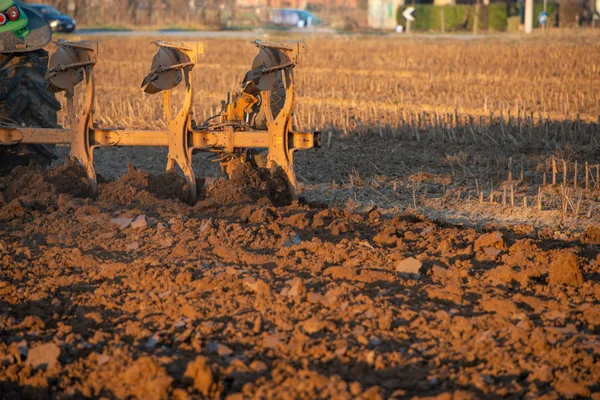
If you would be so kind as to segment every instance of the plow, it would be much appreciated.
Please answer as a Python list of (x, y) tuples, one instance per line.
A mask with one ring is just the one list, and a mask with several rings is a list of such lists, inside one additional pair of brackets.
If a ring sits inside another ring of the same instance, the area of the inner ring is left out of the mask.
[[(48, 61), (45, 77), (48, 91), (52, 93), (64, 92), (68, 114), (67, 127), (35, 127), (0, 120), (0, 147), (23, 146), (70, 145), (70, 158), (77, 161), (85, 170), (91, 188), (97, 191), (97, 177), (94, 164), (94, 149), (101, 147), (128, 146), (160, 146), (168, 148), (166, 171), (180, 170), (187, 183), (190, 201), (195, 203), (197, 195), (196, 180), (191, 156), (198, 151), (211, 152), (225, 174), (230, 175), (241, 165), (247, 162), (272, 169), (281, 168), (287, 177), (292, 198), (298, 198), (298, 188), (293, 160), (294, 151), (319, 147), (320, 132), (298, 132), (293, 125), (293, 115), (296, 96), (295, 91), (294, 70), (304, 50), (304, 43), (299, 41), (267, 42), (257, 40), (252, 43), (259, 49), (250, 70), (244, 75), (240, 91), (228, 92), (219, 112), (201, 123), (195, 120), (192, 110), (194, 95), (192, 80), (194, 68), (205, 48), (201, 42), (179, 43), (153, 41), (158, 50), (152, 61), (151, 70), (142, 82), (143, 92), (150, 94), (163, 93), (167, 130), (141, 130), (99, 127), (94, 121), (95, 105), (95, 83), (94, 68), (98, 62), (101, 43), (92, 41), (74, 42), (58, 41)], [(172, 112), (171, 96), (173, 89), (182, 85), (185, 93), (177, 112)], [(76, 101), (76, 87), (83, 83), (81, 101)]]

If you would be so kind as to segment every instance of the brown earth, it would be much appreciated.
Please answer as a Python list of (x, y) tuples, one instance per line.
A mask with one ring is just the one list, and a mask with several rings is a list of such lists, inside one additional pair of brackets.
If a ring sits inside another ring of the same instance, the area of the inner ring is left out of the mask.
[[(101, 183), (97, 197), (85, 191), (82, 171), (73, 165), (44, 172), (22, 167), (0, 181), (0, 398), (9, 398), (259, 398), (395, 398), (437, 396), (441, 398), (600, 398), (600, 258), (597, 244), (585, 237), (554, 235), (544, 228), (500, 228), (495, 224), (476, 229), (432, 220), (416, 212), (384, 214), (372, 206), (367, 212), (298, 203), (278, 207), (285, 192), (268, 173), (247, 171), (230, 182), (207, 185), (206, 198), (194, 207), (185, 204), (184, 183), (177, 176), (154, 175), (132, 169), (118, 181)], [(233, 187), (237, 181), (249, 186)]]
[(254, 168), (251, 163), (247, 163), (234, 170), (229, 180), (220, 180), (211, 185), (207, 195), (211, 201), (224, 205), (229, 205), (249, 203), (255, 202), (262, 198), (267, 198), (276, 206), (285, 206), (291, 203), (292, 197), (288, 187), (288, 182), (285, 173), (279, 168), (274, 171), (271, 171), (265, 168)]

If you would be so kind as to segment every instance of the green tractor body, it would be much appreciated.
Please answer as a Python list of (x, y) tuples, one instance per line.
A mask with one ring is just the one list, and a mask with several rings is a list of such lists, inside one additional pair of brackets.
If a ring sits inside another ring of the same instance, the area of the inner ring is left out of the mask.
[(22, 8), (15, 4), (13, 0), (0, 0), (0, 8), (2, 15), (0, 15), (0, 33), (11, 31), (18, 37), (22, 39), (26, 37), (30, 32), (28, 26), (28, 19), (27, 15)]
[(0, 0), (0, 53), (26, 52), (40, 49), (51, 41), (51, 32), (50, 28), (45, 22), (41, 16), (18, 0)]
[[(18, 0), (0, 0), (0, 125), (8, 126), (13, 125), (48, 128), (57, 127), (57, 111), (61, 108), (53, 93), (46, 92), (47, 84), (45, 77), (49, 54), (42, 48), (51, 41), (51, 30), (39, 14)], [(27, 165), (33, 162), (38, 165), (49, 165), (55, 157), (51, 147), (42, 145), (13, 145), (0, 148), (0, 174), (8, 172), (17, 165)]]

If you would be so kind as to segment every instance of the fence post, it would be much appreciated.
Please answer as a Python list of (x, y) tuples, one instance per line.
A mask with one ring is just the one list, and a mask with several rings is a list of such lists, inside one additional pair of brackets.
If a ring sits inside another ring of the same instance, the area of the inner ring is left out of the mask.
[(445, 31), (445, 6), (441, 6), (440, 12), (441, 26), (441, 32), (444, 33)]
[(525, 33), (528, 33), (526, 34), (532, 33), (533, 29), (534, 7), (533, 0), (525, 0)]
[(473, 27), (473, 34), (477, 34), (478, 33), (479, 23), (480, 15), (479, 17), (481, 5), (481, 0), (477, 0), (475, 8), (474, 22)]

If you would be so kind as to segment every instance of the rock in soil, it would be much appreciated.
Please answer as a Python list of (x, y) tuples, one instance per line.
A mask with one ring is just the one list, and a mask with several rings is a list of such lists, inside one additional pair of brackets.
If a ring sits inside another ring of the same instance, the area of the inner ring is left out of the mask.
[(410, 257), (403, 260), (396, 265), (396, 271), (401, 273), (410, 274), (419, 274), (419, 273), (422, 266), (422, 262), (412, 257)]
[(39, 345), (28, 350), (27, 355), (27, 362), (34, 368), (42, 368), (51, 369), (59, 363), (58, 359), (61, 353), (60, 347), (53, 343), (47, 343), (45, 344)]

